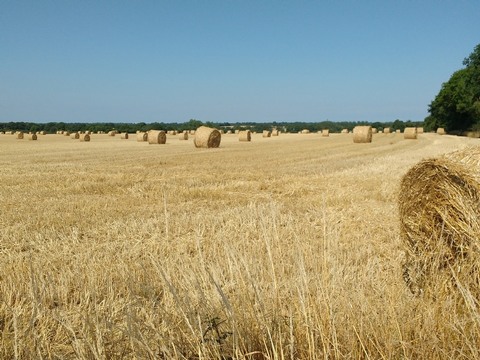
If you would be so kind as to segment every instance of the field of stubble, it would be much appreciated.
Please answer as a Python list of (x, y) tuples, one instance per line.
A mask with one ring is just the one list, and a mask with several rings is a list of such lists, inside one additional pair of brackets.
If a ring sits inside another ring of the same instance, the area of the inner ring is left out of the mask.
[(448, 298), (428, 300), (413, 296), (402, 281), (403, 248), (399, 234), (398, 203), (400, 179), (420, 159), (479, 144), (480, 140), (432, 134), (420, 134), (418, 140), (404, 140), (402, 134), (375, 134), (371, 144), (354, 144), (351, 135), (285, 134), (267, 139), (255, 133), (251, 143), (240, 143), (235, 135), (224, 135), (219, 149), (197, 149), (188, 141), (169, 135), (166, 145), (152, 145), (105, 135), (92, 135), (92, 141), (84, 143), (59, 135), (39, 136), (37, 141), (18, 140), (12, 135), (0, 135), (0, 358), (35, 359), (401, 359), (470, 359), (480, 357), (480, 311), (452, 311)]

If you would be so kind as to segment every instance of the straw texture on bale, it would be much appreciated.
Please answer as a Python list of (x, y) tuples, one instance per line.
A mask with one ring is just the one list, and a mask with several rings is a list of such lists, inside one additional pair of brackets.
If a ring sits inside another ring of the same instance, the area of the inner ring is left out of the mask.
[(406, 127), (404, 130), (404, 139), (417, 139), (417, 128), (415, 127)]
[(474, 147), (444, 155), (445, 156), (423, 160), (409, 170), (402, 178), (399, 201), (399, 209), (401, 238), (407, 255), (404, 267), (404, 277), (412, 292), (417, 293), (427, 290), (435, 292), (447, 289), (458, 288), (455, 283), (471, 289), (478, 295), (480, 274), (480, 147)]
[(151, 144), (165, 144), (166, 142), (166, 135), (165, 131), (161, 130), (150, 130), (148, 133), (148, 143)]
[(372, 127), (370, 126), (355, 126), (353, 130), (353, 142), (356, 143), (371, 143), (372, 141)]
[(139, 132), (136, 134), (136, 138), (137, 142), (144, 142), (148, 141), (148, 133), (144, 132)]
[(16, 138), (19, 139), (24, 139), (24, 133), (22, 132), (17, 132), (16, 134)]
[(329, 137), (329, 129), (323, 129), (321, 133), (322, 135), (322, 137)]
[(436, 133), (440, 135), (445, 135), (446, 133), (445, 129), (440, 127), (438, 128), (437, 129)]
[(188, 132), (185, 131), (185, 132), (179, 134), (179, 140), (188, 140)]
[(34, 133), (30, 133), (32, 134), (28, 134), (27, 137), (28, 140), (37, 140), (37, 135)]
[(71, 133), (70, 138), (73, 139), (79, 139), (80, 135), (79, 133)]
[(128, 139), (129, 137), (128, 133), (121, 133), (120, 137), (122, 138), (120, 139)]
[(249, 130), (239, 131), (239, 141), (242, 141), (247, 142), (251, 141), (251, 131)]
[(262, 135), (264, 138), (271, 137), (271, 132), (268, 130), (264, 130), (262, 134)]
[(90, 135), (86, 133), (85, 134), (81, 134), (79, 137), (80, 141), (83, 142), (89, 142), (90, 140)]
[(202, 126), (196, 129), (194, 143), (195, 147), (200, 148), (215, 148), (219, 147), (221, 140), (221, 134), (219, 130), (208, 127)]

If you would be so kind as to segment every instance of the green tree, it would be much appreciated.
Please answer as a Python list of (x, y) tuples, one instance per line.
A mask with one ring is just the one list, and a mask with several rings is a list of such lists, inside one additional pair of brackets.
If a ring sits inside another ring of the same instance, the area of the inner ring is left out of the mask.
[(435, 127), (444, 127), (450, 132), (461, 132), (480, 127), (480, 44), (478, 44), (470, 56), (464, 59), (463, 64), (465, 68), (455, 71), (447, 82), (443, 83), (441, 88), (434, 100), (430, 103), (429, 108), (430, 116), (425, 119), (428, 128), (435, 131)]

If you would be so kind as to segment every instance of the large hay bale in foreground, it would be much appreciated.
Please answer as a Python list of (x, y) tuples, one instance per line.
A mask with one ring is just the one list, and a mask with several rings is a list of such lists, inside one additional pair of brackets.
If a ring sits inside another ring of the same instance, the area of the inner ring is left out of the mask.
[(239, 141), (247, 142), (251, 141), (251, 131), (249, 130), (239, 131)]
[(401, 236), (407, 255), (404, 267), (404, 277), (413, 292), (417, 293), (426, 290), (436, 292), (447, 289), (458, 288), (458, 284), (474, 290), (478, 296), (480, 273), (480, 146), (451, 153), (440, 157), (423, 160), (409, 170), (402, 178), (399, 201), (399, 208)]
[(166, 142), (166, 135), (165, 131), (161, 130), (150, 130), (148, 133), (148, 143), (151, 144), (165, 144)]
[(355, 126), (353, 130), (353, 142), (356, 143), (371, 143), (372, 141), (372, 127), (370, 126)]
[(200, 148), (218, 148), (220, 144), (221, 140), (221, 134), (219, 130), (208, 127), (202, 126), (196, 129), (194, 143), (195, 147)]
[(445, 135), (446, 133), (445, 129), (441, 127), (437, 128), (437, 129), (436, 133), (440, 135)]
[(404, 130), (404, 139), (417, 139), (417, 128), (415, 127), (406, 127)]

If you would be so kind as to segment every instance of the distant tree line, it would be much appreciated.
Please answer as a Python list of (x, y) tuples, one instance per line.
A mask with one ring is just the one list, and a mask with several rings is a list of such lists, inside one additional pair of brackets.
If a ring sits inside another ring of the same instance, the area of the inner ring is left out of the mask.
[(430, 115), (425, 120), (425, 126), (426, 130), (434, 130), (439, 127), (445, 128), (448, 133), (456, 134), (461, 134), (467, 131), (480, 131), (480, 44), (475, 47), (473, 52), (463, 62), (464, 68), (454, 72), (448, 81), (443, 83), (439, 92), (429, 106)]
[(57, 122), (40, 123), (24, 122), (12, 122), (0, 123), (0, 131), (17, 131), (30, 132), (45, 131), (48, 133), (55, 133), (59, 131), (77, 132), (78, 131), (107, 132), (113, 130), (121, 132), (135, 133), (137, 131), (146, 131), (154, 129), (167, 131), (172, 130), (180, 131), (195, 129), (203, 125), (225, 130), (236, 130), (249, 129), (252, 131), (260, 132), (267, 130), (277, 129), (283, 132), (290, 132), (295, 133), (306, 129), (313, 133), (327, 128), (332, 133), (339, 132), (343, 129), (353, 130), (356, 125), (370, 125), (382, 131), (386, 126), (394, 130), (404, 130), (405, 127), (416, 126), (423, 126), (423, 122), (403, 121), (398, 119), (390, 122), (347, 122), (343, 121), (337, 122), (331, 121), (309, 122), (239, 122), (233, 123), (227, 122), (215, 123), (207, 121), (205, 122), (195, 119), (191, 119), (183, 123), (171, 123), (155, 122), (147, 124), (143, 122), (137, 123), (79, 123)]

